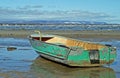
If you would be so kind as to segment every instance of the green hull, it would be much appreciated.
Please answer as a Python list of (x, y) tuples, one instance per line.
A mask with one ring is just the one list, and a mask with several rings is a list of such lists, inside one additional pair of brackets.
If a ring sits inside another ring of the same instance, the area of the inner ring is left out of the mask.
[(115, 60), (116, 56), (116, 52), (115, 48), (111, 47), (112, 46), (107, 46), (103, 47), (98, 50), (92, 49), (94, 50), (87, 50), (82, 47), (78, 46), (69, 46), (63, 45), (60, 43), (48, 43), (44, 41), (39, 41), (41, 40), (35, 39), (35, 38), (31, 36), (30, 40), (31, 44), (35, 51), (38, 51), (36, 52), (40, 53), (40, 55), (48, 59), (58, 62), (71, 66), (79, 66), (86, 67), (97, 66), (101, 66), (105, 64), (110, 64)]

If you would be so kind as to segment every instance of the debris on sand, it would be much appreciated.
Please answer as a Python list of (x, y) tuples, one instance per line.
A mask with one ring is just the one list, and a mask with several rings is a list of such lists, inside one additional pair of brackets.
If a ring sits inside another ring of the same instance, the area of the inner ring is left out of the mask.
[(8, 48), (7, 46), (7, 51), (13, 51), (17, 49), (16, 47), (10, 46)]

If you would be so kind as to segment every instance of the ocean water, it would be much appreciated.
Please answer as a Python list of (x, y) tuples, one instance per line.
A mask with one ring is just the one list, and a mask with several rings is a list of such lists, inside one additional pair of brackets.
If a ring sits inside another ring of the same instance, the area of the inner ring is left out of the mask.
[(45, 30), (120, 30), (120, 25), (22, 25), (24, 26), (20, 25), (13, 25), (15, 26), (11, 25), (3, 25), (5, 26), (0, 26), (0, 29), (2, 29), (6, 30), (4, 29), (9, 30), (13, 29), (16, 30), (22, 29), (27, 30), (32, 30), (36, 29)]

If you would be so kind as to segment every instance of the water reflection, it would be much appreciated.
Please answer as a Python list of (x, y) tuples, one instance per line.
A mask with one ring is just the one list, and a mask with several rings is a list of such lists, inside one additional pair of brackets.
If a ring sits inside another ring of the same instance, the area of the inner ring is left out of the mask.
[(101, 67), (89, 68), (72, 68), (65, 66), (64, 66), (60, 64), (55, 63), (51, 61), (45, 60), (47, 59), (41, 58), (40, 57), (36, 59), (31, 66), (31, 71), (37, 74), (37, 76), (41, 77), (42, 78), (116, 78), (114, 70), (110, 68)]

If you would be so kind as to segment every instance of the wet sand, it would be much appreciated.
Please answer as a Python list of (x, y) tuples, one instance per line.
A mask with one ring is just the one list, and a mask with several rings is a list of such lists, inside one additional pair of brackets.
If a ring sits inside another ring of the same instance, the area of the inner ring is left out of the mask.
[[(77, 31), (65, 30), (61, 31), (63, 30), (47, 30), (45, 31), (45, 30), (40, 32), (48, 34), (53, 34), (67, 37), (76, 38), (98, 38), (111, 39), (111, 38), (114, 39), (120, 39), (120, 31)], [(5, 37), (20, 38), (27, 38), (27, 36), (29, 36), (31, 34), (35, 33), (34, 30), (0, 30), (0, 37)]]

